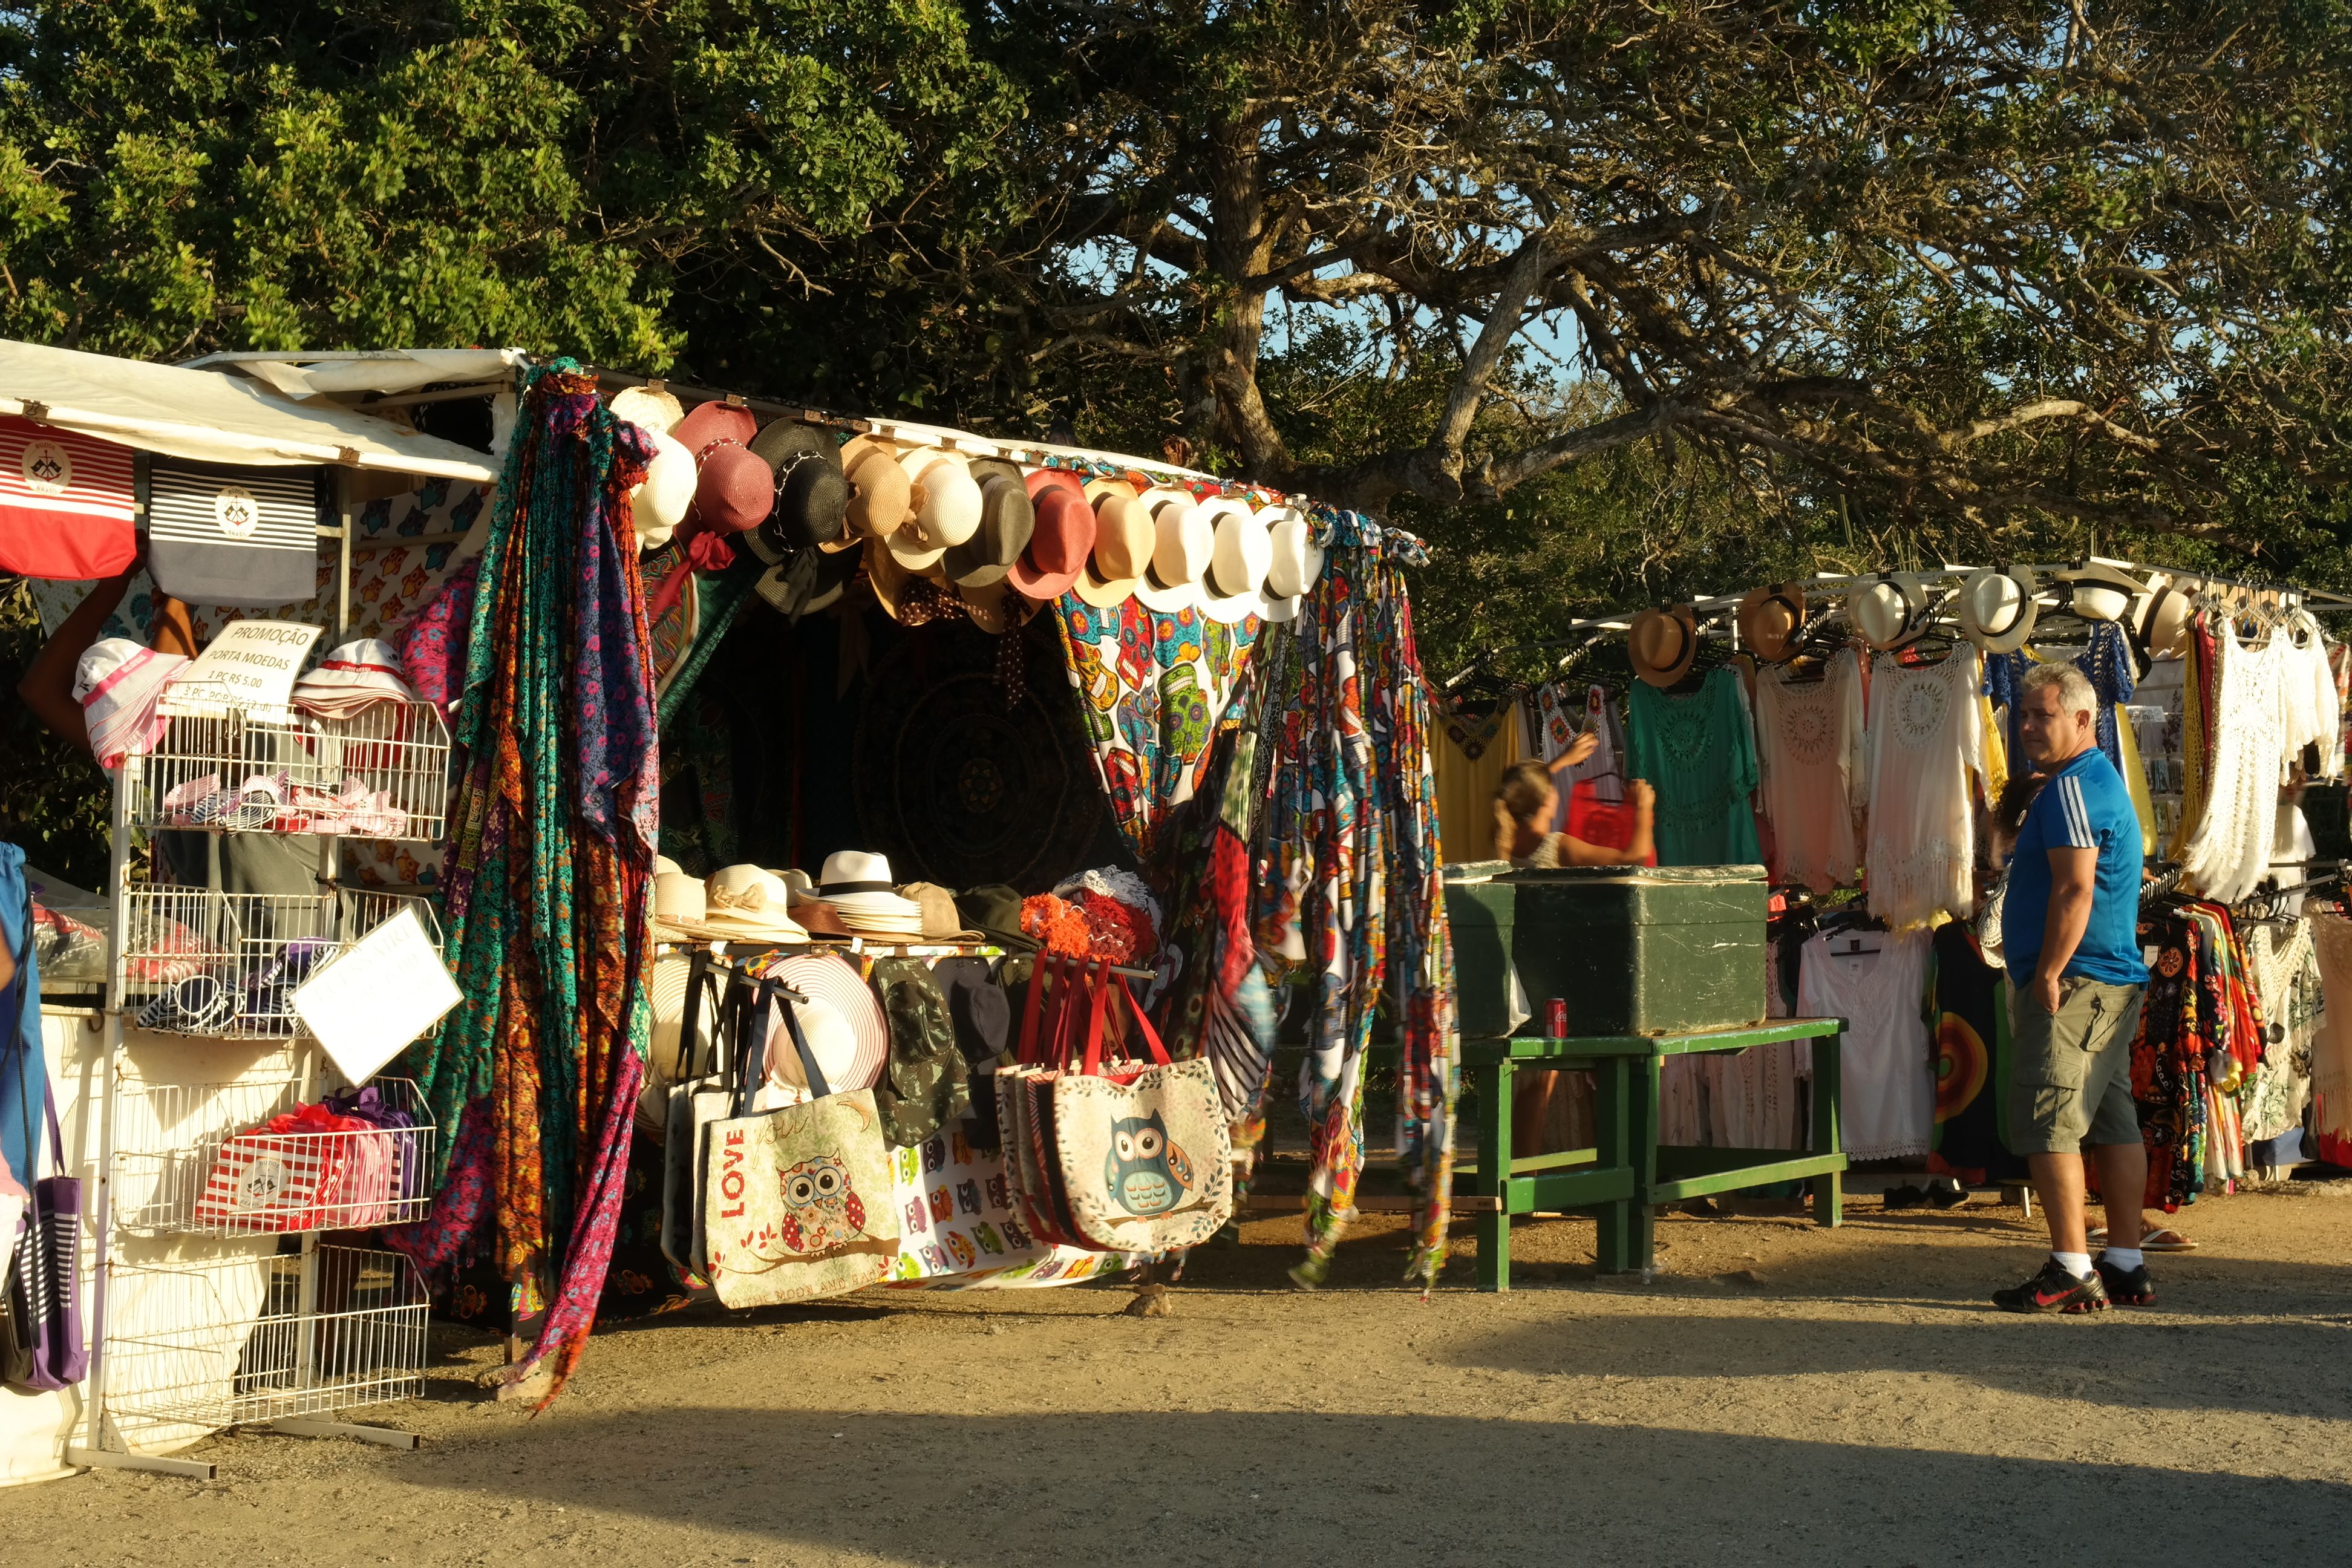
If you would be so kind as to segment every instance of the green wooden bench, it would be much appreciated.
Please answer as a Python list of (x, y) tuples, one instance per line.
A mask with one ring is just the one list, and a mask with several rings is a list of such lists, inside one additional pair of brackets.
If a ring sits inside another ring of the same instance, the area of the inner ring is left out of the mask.
[[(1486, 1290), (1509, 1289), (1511, 1223), (1515, 1215), (1588, 1209), (1596, 1213), (1598, 1266), (1603, 1273), (1646, 1271), (1654, 1265), (1654, 1205), (1793, 1180), (1810, 1181), (1818, 1224), (1833, 1227), (1842, 1222), (1842, 1174), (1848, 1162), (1839, 1149), (1840, 1019), (1810, 1019), (1684, 1034), (1549, 1038), (1526, 1037), (1465, 1039), (1462, 1068), (1479, 1096), (1478, 1163), (1457, 1174), (1456, 1193), (1476, 1200), (1477, 1284)], [(1657, 1139), (1661, 1069), (1667, 1057), (1735, 1051), (1753, 1046), (1807, 1038), (1814, 1041), (1810, 1149), (1800, 1151), (1661, 1146)], [(1512, 1150), (1514, 1076), (1521, 1070), (1590, 1070), (1595, 1079), (1595, 1147), (1517, 1159)]]

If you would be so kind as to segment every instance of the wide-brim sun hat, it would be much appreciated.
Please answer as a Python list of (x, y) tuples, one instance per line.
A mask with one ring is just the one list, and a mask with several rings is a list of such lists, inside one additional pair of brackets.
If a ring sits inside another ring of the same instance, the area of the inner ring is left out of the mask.
[(1284, 503), (1274, 503), (1259, 510), (1256, 516), (1267, 526), (1270, 553), (1260, 616), (1269, 622), (1279, 625), (1296, 619), (1303, 605), (1305, 595), (1318, 581), (1325, 561), (1325, 552), (1314, 541), (1312, 521), (1298, 508)]
[(913, 484), (914, 520), (888, 535), (888, 547), (908, 571), (920, 573), (939, 563), (947, 549), (970, 540), (979, 528), (983, 503), (980, 485), (972, 479), (968, 459), (959, 453), (932, 448), (914, 448), (898, 459)]
[(291, 689), (291, 699), (297, 705), (331, 704), (345, 713), (376, 700), (415, 701), (415, 693), (404, 675), (398, 650), (389, 641), (361, 637), (330, 649), (318, 666), (302, 675)]
[(971, 468), (981, 488), (982, 508), (979, 528), (968, 541), (950, 547), (940, 563), (948, 578), (960, 586), (983, 587), (1001, 583), (1027, 547), (1035, 529), (1034, 505), (1022, 476), (1011, 464), (993, 459), (975, 460)]
[(668, 434), (682, 420), (684, 412), (678, 399), (666, 390), (648, 385), (625, 387), (612, 395), (608, 405), (610, 412), (616, 417), (656, 434)]
[(856, 555), (817, 549), (798, 551), (791, 561), (769, 568), (753, 584), (763, 601), (793, 621), (836, 604), (856, 574), (860, 558)]
[[(770, 1087), (784, 1090), (788, 1100), (799, 1100), (808, 1093), (805, 1068), (781, 1009), (789, 1005), (827, 1089), (837, 1094), (872, 1088), (880, 1079), (883, 1064), (865, 1064), (858, 1034), (839, 1008), (823, 996), (808, 995), (806, 1001), (795, 1004), (780, 1001), (764, 1046), (764, 1075)], [(773, 1102), (761, 1102), (761, 1109), (775, 1109)]]
[(1796, 634), (1802, 628), (1805, 614), (1805, 600), (1801, 585), (1784, 583), (1756, 588), (1743, 597), (1737, 607), (1736, 620), (1742, 644), (1759, 660), (1771, 663), (1783, 662), (1794, 653)]
[(1161, 486), (1147, 492), (1141, 500), (1152, 517), (1154, 544), (1146, 572), (1134, 587), (1134, 596), (1149, 609), (1164, 614), (1177, 614), (1201, 605), (1202, 587), (1214, 548), (1214, 526), (1188, 492)]
[(844, 446), (841, 455), (850, 495), (844, 515), (848, 529), (843, 539), (824, 548), (845, 549), (866, 539), (887, 537), (911, 520), (912, 482), (898, 461), (894, 449), (870, 437), (858, 437)]
[(1696, 657), (1699, 641), (1696, 616), (1690, 605), (1681, 604), (1643, 610), (1633, 616), (1628, 631), (1628, 656), (1636, 678), (1655, 688), (1671, 688), (1687, 673)]
[[(646, 989), (652, 1016), (646, 1072), (649, 1080), (667, 1087), (686, 1078), (692, 1065), (682, 1058), (687, 992), (693, 960), (684, 953), (667, 953), (656, 958)], [(706, 987), (700, 997), (698, 1039), (706, 1041), (714, 1038), (717, 1027), (717, 985)]]
[(655, 931), (656, 937), (680, 941), (707, 941), (701, 927), (707, 915), (707, 891), (703, 880), (676, 870), (657, 872), (654, 879), (653, 896)]
[(1007, 581), (999, 581), (976, 586), (957, 584), (955, 592), (975, 626), (991, 635), (1002, 635), (1012, 627), (1017, 598)]
[(1236, 624), (1264, 609), (1265, 579), (1272, 562), (1272, 545), (1268, 527), (1241, 500), (1219, 497), (1202, 506), (1213, 531), (1212, 558), (1204, 579), (1202, 609), (1210, 619), (1224, 625)]
[[(842, 1093), (869, 1088), (878, 1082), (887, 1059), (889, 1041), (887, 1024), (877, 997), (847, 959), (829, 952), (783, 957), (767, 967), (766, 977), (830, 1008), (847, 1025), (857, 1047), (851, 1064), (836, 1083), (828, 1070), (828, 1086)], [(767, 1057), (772, 1074), (782, 1077), (783, 1058), (793, 1058), (787, 1081), (799, 1082), (800, 1065), (779, 1020)], [(820, 1053), (820, 1069), (828, 1066)]]
[(2181, 655), (2187, 649), (2187, 632), (2196, 609), (2192, 602), (2167, 575), (2159, 574), (2150, 579), (2148, 596), (2137, 607), (2132, 625), (2144, 652), (2151, 657)]
[(829, 432), (794, 419), (778, 419), (764, 426), (748, 448), (770, 466), (775, 480), (775, 500), (770, 516), (744, 539), (755, 556), (771, 565), (789, 560), (794, 551), (836, 542), (845, 531), (850, 488), (841, 468), (840, 449)]
[(1961, 583), (1955, 606), (1962, 633), (1984, 653), (2007, 653), (2021, 648), (2031, 637), (2039, 615), (2037, 587), (2029, 566), (2004, 571), (1986, 567), (1972, 573)]
[(751, 864), (736, 864), (715, 871), (706, 883), (707, 910), (700, 925), (707, 931), (727, 940), (755, 942), (806, 941), (807, 931), (790, 917), (790, 888), (776, 873)]
[(729, 444), (747, 447), (759, 432), (758, 418), (747, 408), (728, 404), (722, 399), (711, 399), (697, 405), (670, 427), (668, 433), (693, 455), (699, 468), (718, 447)]
[(1096, 512), (1079, 489), (1057, 484), (1046, 484), (1032, 491), (1036, 519), (1029, 548), (1009, 571), (1006, 580), (1024, 598), (1042, 603), (1052, 602), (1069, 590), (1085, 570), (1094, 546), (1097, 525)]
[(1096, 500), (1097, 531), (1095, 545), (1073, 589), (1085, 603), (1098, 608), (1115, 608), (1132, 595), (1152, 557), (1155, 536), (1150, 518), (1139, 499), (1113, 491), (1101, 494)]
[(656, 549), (667, 542), (691, 510), (698, 479), (692, 453), (666, 432), (646, 428), (655, 451), (643, 479), (631, 491), (632, 522), (642, 550)]
[(730, 536), (745, 533), (765, 522), (775, 507), (776, 485), (774, 471), (745, 446), (728, 441), (712, 447), (699, 461), (695, 496), (689, 514), (706, 531)]

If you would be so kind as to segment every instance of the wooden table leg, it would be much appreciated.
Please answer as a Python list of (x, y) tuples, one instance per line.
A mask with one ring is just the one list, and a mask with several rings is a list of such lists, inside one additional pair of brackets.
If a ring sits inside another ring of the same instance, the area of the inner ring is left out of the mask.
[[(1612, 1058), (1595, 1064), (1596, 1163), (1602, 1170), (1627, 1167), (1633, 1160), (1632, 1066), (1626, 1058)], [(1633, 1258), (1633, 1227), (1640, 1199), (1633, 1195), (1601, 1205), (1597, 1215), (1597, 1269), (1603, 1274), (1625, 1273), (1638, 1267)]]
[[(1841, 1079), (1841, 1048), (1843, 1028), (1842, 1022), (1837, 1031), (1812, 1038), (1813, 1083), (1812, 1088), (1811, 1147), (1815, 1154), (1831, 1154), (1840, 1151), (1842, 1139), (1839, 1119)], [(1811, 1184), (1817, 1224), (1827, 1228), (1842, 1225), (1842, 1173), (1833, 1171), (1812, 1177)]]
[(1495, 1208), (1479, 1213), (1475, 1227), (1477, 1247), (1477, 1283), (1481, 1289), (1501, 1292), (1509, 1290), (1511, 1215), (1508, 1211), (1511, 1164), (1513, 1157), (1513, 1063), (1506, 1060), (1481, 1070), (1479, 1166), (1483, 1194), (1497, 1200)]
[(1651, 1194), (1657, 1179), (1662, 1058), (1652, 1055), (1629, 1063), (1629, 1128), (1635, 1189), (1629, 1205), (1629, 1268), (1647, 1273), (1654, 1266), (1654, 1220)]

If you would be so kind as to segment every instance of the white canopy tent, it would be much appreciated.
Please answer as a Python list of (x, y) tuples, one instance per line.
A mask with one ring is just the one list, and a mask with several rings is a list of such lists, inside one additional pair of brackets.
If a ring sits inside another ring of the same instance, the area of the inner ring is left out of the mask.
[[(163, 365), (0, 339), (0, 415), (15, 415), (164, 456), (201, 461), (257, 465), (328, 465), (487, 483), (498, 479), (497, 459), (485, 453), (320, 399), (298, 403), (249, 378), (212, 370)], [(467, 351), (457, 358), (502, 362), (502, 353)], [(447, 379), (436, 367), (428, 379)]]

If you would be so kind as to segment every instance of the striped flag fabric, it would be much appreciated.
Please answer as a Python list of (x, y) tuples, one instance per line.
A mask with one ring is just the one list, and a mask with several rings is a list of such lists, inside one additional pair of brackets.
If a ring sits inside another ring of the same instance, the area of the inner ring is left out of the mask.
[(317, 531), (322, 514), (323, 469), (313, 467), (266, 467), (217, 465), (157, 458), (151, 462), (148, 520), (151, 569), (163, 592), (193, 604), (263, 609), (306, 600), (317, 591), (320, 554)]
[(133, 453), (131, 448), (17, 416), (0, 417), (0, 569), (36, 578), (75, 581), (111, 576), (129, 569), (136, 556)]

